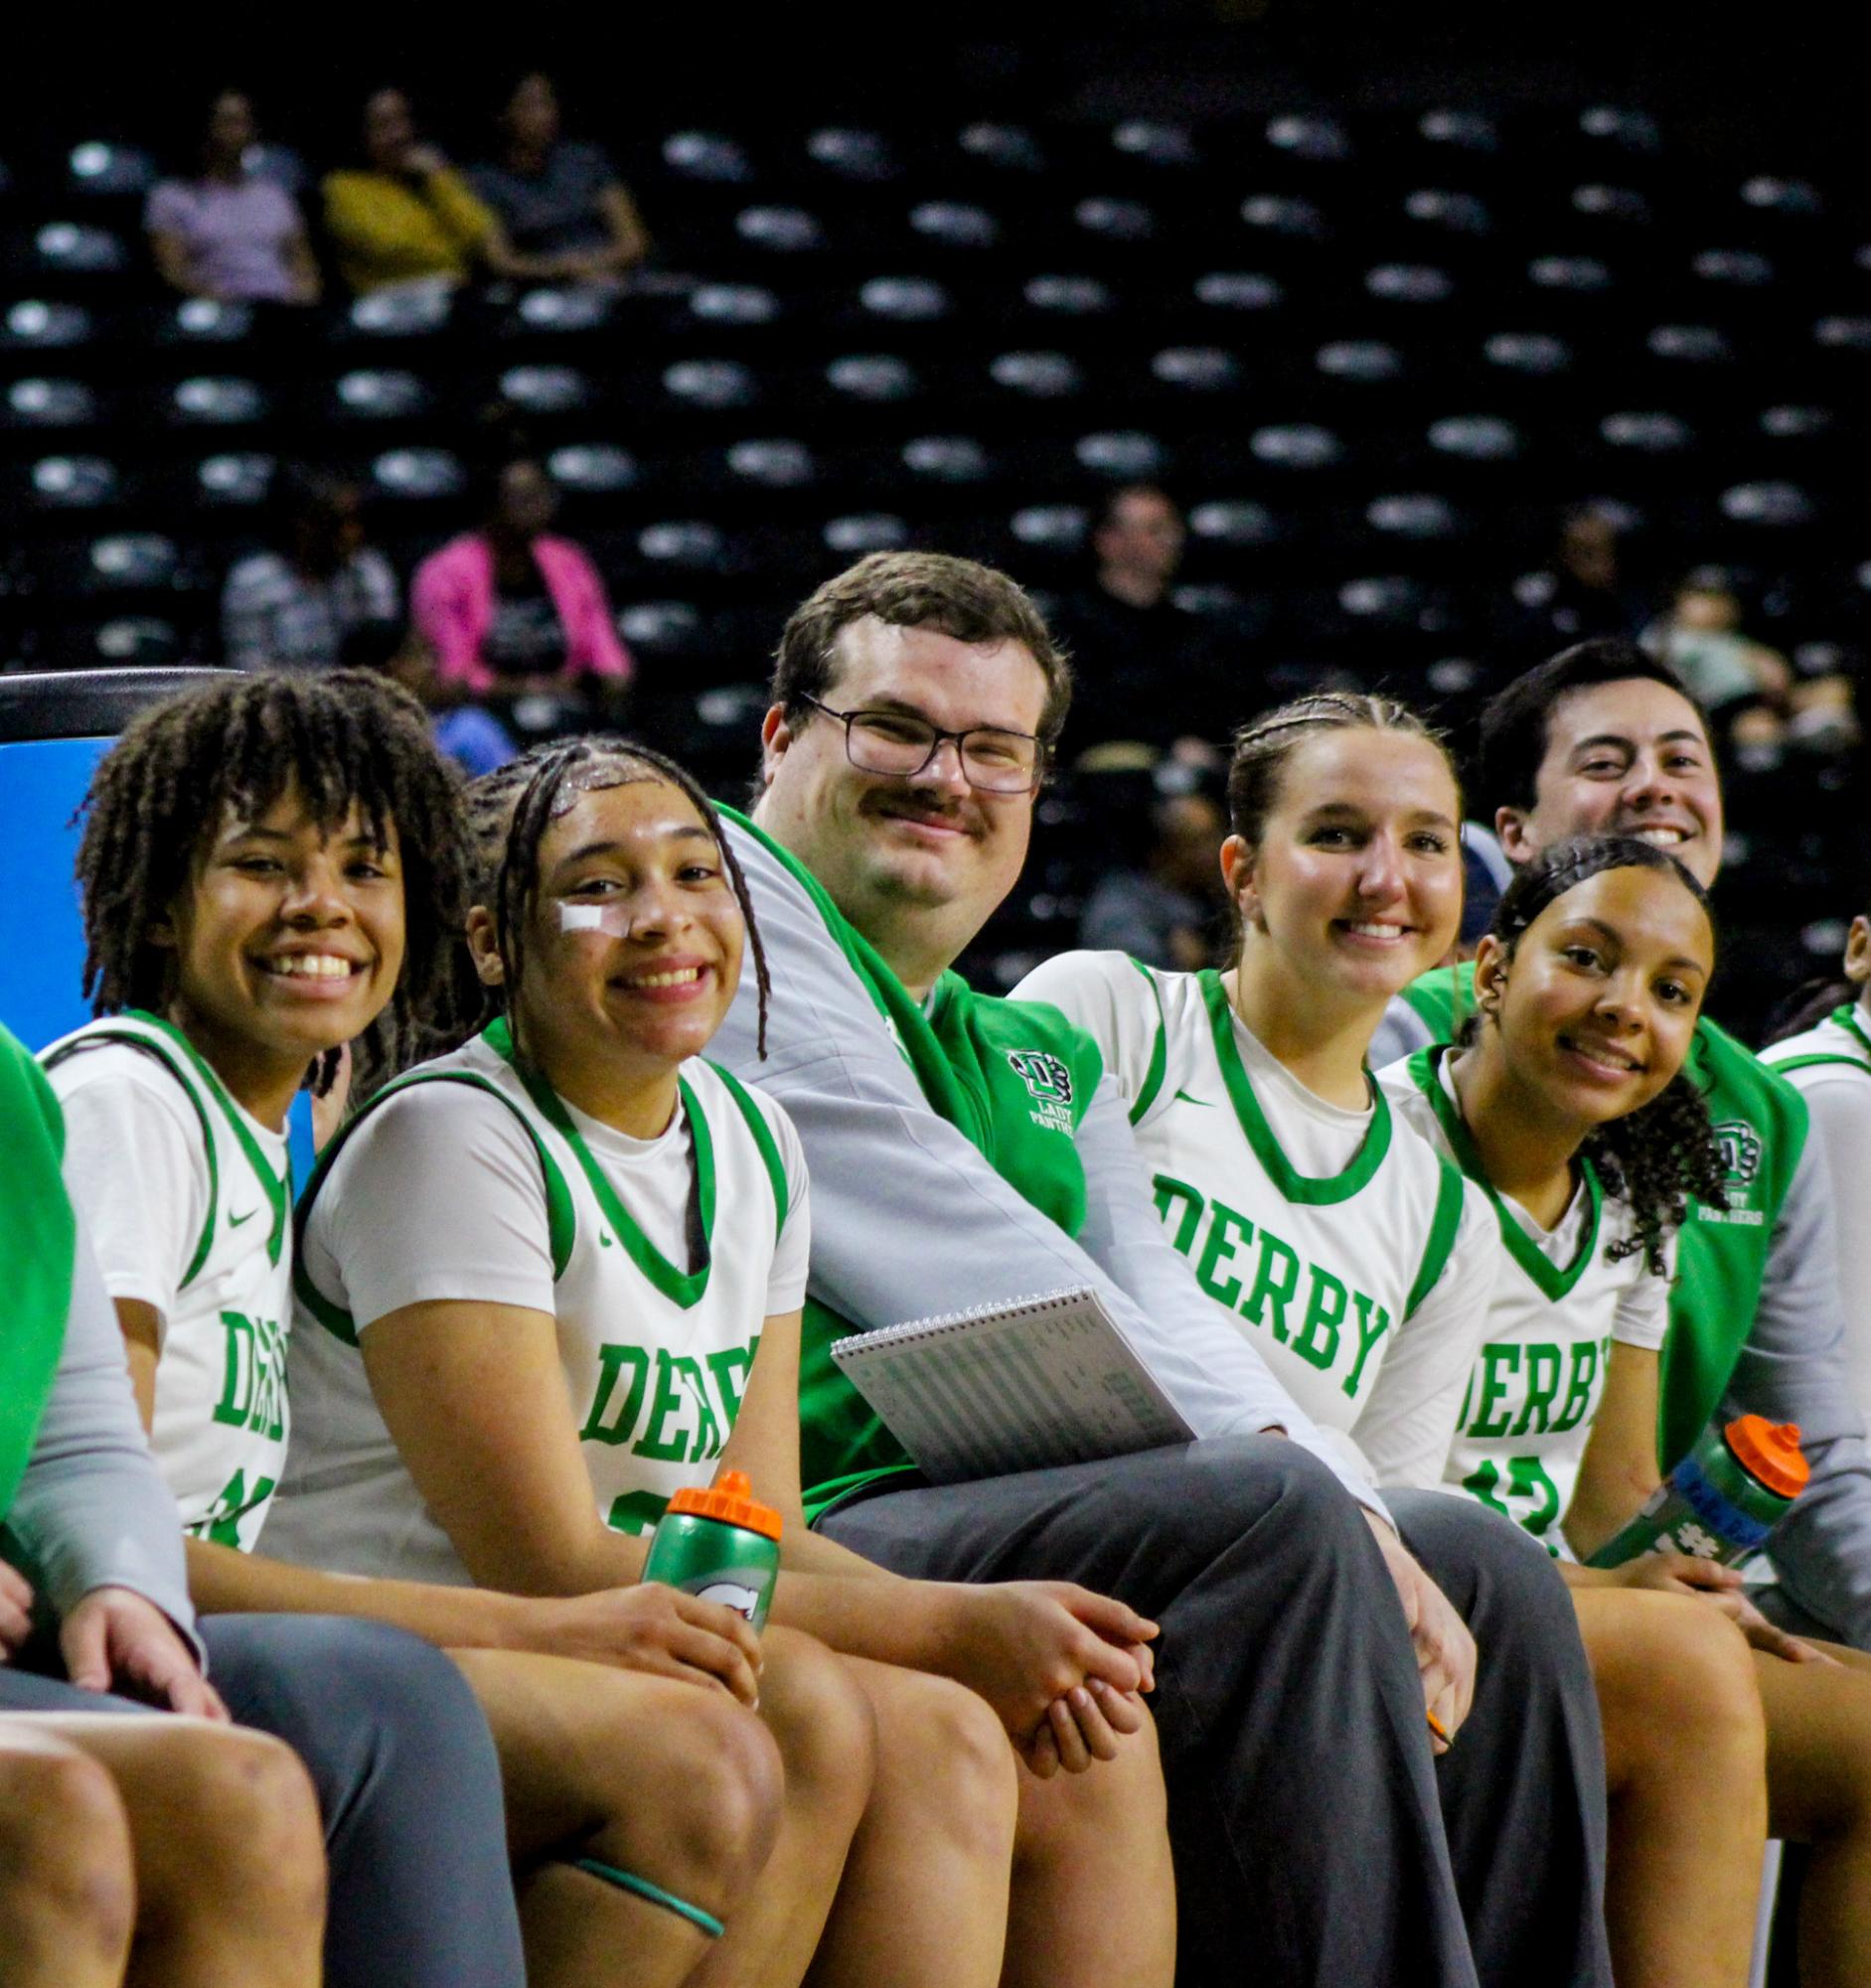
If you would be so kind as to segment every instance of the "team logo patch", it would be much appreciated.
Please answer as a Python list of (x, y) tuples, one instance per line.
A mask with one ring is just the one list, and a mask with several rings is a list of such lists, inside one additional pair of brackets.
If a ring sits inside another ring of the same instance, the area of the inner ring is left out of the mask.
[(1764, 1155), (1763, 1143), (1754, 1128), (1744, 1121), (1726, 1121), (1714, 1126), (1712, 1130), (1721, 1150), (1729, 1181), (1744, 1186), (1752, 1185), (1759, 1173)]
[(1031, 1114), (1035, 1123), (1070, 1134), (1074, 1131), (1072, 1119), (1073, 1081), (1067, 1065), (1058, 1057), (1039, 1050), (1013, 1050), (1006, 1052), (1010, 1065), (1025, 1084), (1035, 1107)]

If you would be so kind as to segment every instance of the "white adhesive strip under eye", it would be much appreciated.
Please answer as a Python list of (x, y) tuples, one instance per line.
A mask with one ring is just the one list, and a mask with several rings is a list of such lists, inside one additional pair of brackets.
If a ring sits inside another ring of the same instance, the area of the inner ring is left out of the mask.
[(593, 931), (614, 937), (628, 937), (631, 925), (630, 914), (624, 906), (611, 904), (599, 905), (562, 903), (557, 907), (561, 932)]

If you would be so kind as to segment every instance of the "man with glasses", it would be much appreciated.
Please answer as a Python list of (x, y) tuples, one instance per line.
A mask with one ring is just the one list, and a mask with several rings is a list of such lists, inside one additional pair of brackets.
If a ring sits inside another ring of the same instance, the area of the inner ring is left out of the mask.
[[(1476, 1682), (1476, 1645), (1455, 1606), (1399, 1541), (1376, 1494), (1297, 1410), (1244, 1338), (1228, 1330), (1160, 1230), (1124, 1113), (1091, 1045), (1054, 1007), (979, 996), (949, 968), (1019, 877), (1039, 785), (1070, 700), (1069, 670), (1029, 600), (1004, 574), (940, 554), (874, 554), (819, 589), (789, 620), (778, 653), (754, 811), (729, 826), (755, 901), (773, 992), (763, 1058), (753, 987), (744, 985), (714, 1052), (787, 1105), (814, 1172), (814, 1252), (800, 1383), (803, 1478), (821, 1529), (874, 1561), (926, 1579), (1067, 1581), (1117, 1596), (1162, 1625), (1156, 1713), (1177, 1866), (1182, 1981), (1608, 1983), (1601, 1917), (1604, 1799), (1594, 1701), (1567, 1599), (1545, 1559), (1475, 1510), (1432, 1524), (1438, 1567), (1485, 1644), (1474, 1714), (1437, 1769), (1424, 1705), (1452, 1682), (1465, 1709)], [(929, 1488), (828, 1356), (839, 1334), (1067, 1287), (1094, 1287), (1200, 1440), (1191, 1447)], [(952, 1650), (903, 1656), (973, 1681)]]

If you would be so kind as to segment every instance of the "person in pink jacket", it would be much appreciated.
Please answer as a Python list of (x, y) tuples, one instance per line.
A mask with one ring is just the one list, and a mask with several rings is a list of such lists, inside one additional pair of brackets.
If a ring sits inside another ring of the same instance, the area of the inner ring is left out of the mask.
[[(414, 626), (432, 650), (440, 701), (474, 700), (513, 714), (527, 730), (557, 730), (597, 709), (612, 716), (633, 674), (632, 660), (617, 635), (602, 580), (587, 554), (573, 541), (547, 534), (556, 507), (552, 484), (538, 461), (515, 457), (498, 467), (483, 528), (451, 539), (420, 564), (412, 580), (411, 607)], [(529, 723), (528, 706), (544, 699), (558, 708), (542, 723)]]

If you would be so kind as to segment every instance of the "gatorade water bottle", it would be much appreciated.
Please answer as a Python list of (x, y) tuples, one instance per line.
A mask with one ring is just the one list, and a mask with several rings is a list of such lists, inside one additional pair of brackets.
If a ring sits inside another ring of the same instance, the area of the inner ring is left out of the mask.
[(1634, 1519), (1592, 1557), (1590, 1565), (1609, 1568), (1625, 1564), (1643, 1552), (1680, 1553), (1733, 1566), (1761, 1548), (1809, 1479), (1809, 1465), (1799, 1448), (1800, 1431), (1794, 1424), (1772, 1425), (1758, 1415), (1746, 1415), (1721, 1428), (1711, 1423), (1692, 1450)]
[(642, 1577), (735, 1609), (760, 1630), (765, 1622), (780, 1562), (781, 1514), (752, 1500), (750, 1481), (743, 1471), (727, 1470), (713, 1487), (685, 1489), (675, 1493), (657, 1526)]

